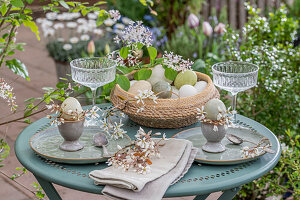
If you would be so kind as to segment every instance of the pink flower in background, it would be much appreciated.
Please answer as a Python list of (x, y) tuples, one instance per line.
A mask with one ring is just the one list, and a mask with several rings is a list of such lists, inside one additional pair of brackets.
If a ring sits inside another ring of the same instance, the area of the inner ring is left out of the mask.
[(188, 18), (188, 23), (189, 27), (193, 29), (199, 26), (199, 21), (198, 17), (194, 14), (190, 14)]
[(93, 55), (95, 52), (95, 45), (93, 40), (91, 40), (88, 44), (87, 51), (89, 55)]
[(203, 31), (203, 32), (206, 36), (210, 36), (213, 32), (213, 30), (210, 24), (208, 23), (210, 22), (204, 21), (202, 25)]
[(215, 32), (219, 34), (223, 34), (225, 29), (225, 24), (221, 23), (219, 23), (214, 29)]

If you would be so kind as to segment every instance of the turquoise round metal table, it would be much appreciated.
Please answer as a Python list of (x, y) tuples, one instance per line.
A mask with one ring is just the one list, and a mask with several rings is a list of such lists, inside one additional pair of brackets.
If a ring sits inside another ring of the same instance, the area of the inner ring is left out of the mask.
[[(272, 149), (276, 152), (272, 154), (267, 153), (256, 160), (241, 164), (226, 166), (201, 165), (193, 164), (186, 175), (178, 182), (174, 185), (170, 186), (166, 192), (164, 197), (170, 197), (191, 196), (195, 195), (197, 200), (205, 199), (210, 193), (218, 191), (225, 191), (219, 199), (223, 200), (232, 199), (239, 190), (241, 185), (248, 183), (262, 176), (273, 168), (279, 160), (281, 151), (279, 142), (272, 132), (259, 123), (248, 118), (238, 115), (237, 118), (240, 122), (246, 123), (263, 135), (269, 138), (272, 144)], [(42, 118), (28, 126), (21, 132), (16, 141), (15, 146), (16, 156), (23, 166), (33, 173), (49, 198), (49, 199), (58, 200), (61, 198), (51, 183), (86, 192), (100, 194), (104, 186), (100, 186), (94, 185), (93, 181), (88, 176), (89, 172), (96, 169), (102, 169), (108, 166), (104, 163), (100, 163), (99, 165), (91, 164), (76, 165), (57, 163), (47, 160), (36, 155), (29, 145), (29, 139), (36, 133), (50, 126), (50, 120), (46, 118)], [(125, 130), (127, 130), (130, 137), (133, 137), (140, 126), (126, 118), (124, 121)], [(188, 127), (177, 129), (151, 129), (154, 131), (166, 133), (167, 137), (171, 137), (175, 134), (183, 130), (199, 126), (198, 123)], [(98, 106), (105, 110), (111, 108), (111, 104), (102, 104)], [(150, 128), (143, 127), (146, 131)]]

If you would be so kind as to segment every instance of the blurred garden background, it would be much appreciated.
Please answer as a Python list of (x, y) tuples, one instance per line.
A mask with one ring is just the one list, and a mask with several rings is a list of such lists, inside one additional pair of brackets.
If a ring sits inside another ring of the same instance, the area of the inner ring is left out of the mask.
[[(257, 87), (239, 94), (237, 108), (238, 113), (253, 119), (264, 125), (277, 135), (282, 145), (282, 155), (278, 164), (271, 172), (259, 179), (244, 186), (235, 199), (300, 199), (300, 145), (299, 141), (300, 107), (300, 77), (299, 73), (300, 63), (300, 0), (170, 0), (141, 1), (137, 0), (107, 0), (106, 2), (90, 1), (80, 4), (61, 1), (41, 1), (16, 0), (8, 1), (0, 0), (1, 11), (0, 28), (1, 39), (0, 50), (1, 59), (0, 78), (2, 86), (6, 83), (11, 86), (16, 97), (17, 110), (11, 113), (6, 101), (1, 99), (0, 130), (1, 147), (0, 156), (0, 199), (32, 199), (35, 193), (43, 191), (30, 185), (36, 181), (31, 174), (22, 168), (15, 157), (13, 149), (15, 139), (22, 129), (32, 122), (45, 116), (45, 105), (52, 99), (60, 100), (64, 94), (57, 95), (61, 88), (68, 87), (65, 83), (70, 79), (70, 71), (69, 62), (75, 58), (93, 56), (105, 56), (119, 47), (112, 38), (120, 34), (131, 21), (142, 21), (144, 26), (148, 27), (153, 34), (154, 46), (158, 51), (158, 56), (162, 56), (165, 51), (171, 51), (193, 61), (193, 70), (211, 75), (211, 66), (218, 62), (233, 60), (254, 63), (260, 67)], [(12, 38), (16, 38), (13, 47), (7, 51), (6, 44), (10, 42), (9, 27), (20, 20), (12, 18), (9, 23), (6, 19), (14, 8), (17, 12), (25, 3), (26, 7), (21, 12), (33, 18), (27, 21), (35, 22), (39, 30), (40, 42), (32, 31), (37, 32), (34, 25), (24, 20)], [(86, 194), (58, 187), (63, 199), (76, 199), (89, 195), (89, 199), (100, 198), (96, 195)], [(116, 21), (111, 19), (99, 20), (102, 16), (100, 8), (107, 10), (119, 10), (121, 18)], [(97, 103), (108, 102), (111, 87), (108, 85), (98, 90)], [(92, 93), (82, 86), (76, 90), (82, 103), (90, 104)], [(142, 50), (136, 53), (144, 63), (149, 62), (148, 53)], [(220, 91), (223, 100), (229, 107), (231, 98), (225, 91)], [(134, 69), (118, 67), (119, 76), (128, 73)]]

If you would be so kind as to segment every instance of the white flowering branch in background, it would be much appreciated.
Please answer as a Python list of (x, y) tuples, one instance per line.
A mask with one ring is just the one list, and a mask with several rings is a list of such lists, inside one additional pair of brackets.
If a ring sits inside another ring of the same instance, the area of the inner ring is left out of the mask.
[(0, 78), (0, 97), (5, 100), (7, 101), (8, 105), (9, 106), (11, 111), (15, 111), (16, 110), (18, 106), (16, 105), (15, 100), (16, 98), (14, 92), (13, 94), (13, 89), (10, 85), (6, 83), (4, 79)]
[(253, 158), (258, 156), (264, 153), (264, 152), (273, 153), (275, 152), (269, 148), (272, 146), (268, 143), (265, 142), (269, 140), (266, 138), (262, 138), (260, 142), (255, 146), (254, 147), (250, 147), (246, 146), (242, 148), (241, 153), (242, 151), (242, 158)]
[(193, 65), (193, 62), (188, 59), (189, 60), (184, 60), (182, 57), (182, 56), (174, 54), (173, 52), (168, 53), (166, 50), (165, 53), (163, 56), (163, 65), (165, 65), (169, 68), (174, 69), (176, 71), (182, 71), (191, 70), (191, 66)]
[(144, 109), (144, 100), (147, 99), (153, 100), (153, 102), (157, 104), (157, 101), (156, 101), (158, 98), (154, 93), (152, 90), (143, 90), (145, 91), (138, 90), (139, 93), (136, 97), (135, 95), (136, 103), (137, 105), (141, 104), (141, 107), (137, 110), (137, 114), (138, 112), (142, 112)]
[(204, 106), (202, 106), (200, 110), (200, 108), (196, 108), (197, 112), (197, 117), (201, 123), (202, 122), (212, 124), (214, 125), (213, 131), (218, 131), (218, 125), (224, 125), (224, 128), (227, 129), (229, 124), (230, 126), (232, 123), (232, 118), (235, 111), (230, 111), (231, 107), (230, 107), (223, 113), (221, 108), (219, 107), (218, 106), (219, 113), (217, 116), (217, 120), (212, 120), (207, 118), (207, 114), (208, 113), (204, 112)]
[(162, 134), (160, 133), (154, 133), (153, 135), (150, 130), (147, 134), (141, 127), (135, 136), (137, 138), (131, 144), (122, 148), (118, 145), (118, 150), (107, 162), (109, 166), (112, 165), (112, 166), (121, 168), (125, 171), (128, 171), (130, 169), (134, 169), (134, 171), (140, 174), (146, 174), (151, 172), (151, 168), (152, 160), (151, 162), (152, 157), (160, 157), (159, 147), (159, 143), (164, 140), (167, 140), (165, 133), (162, 138), (156, 142), (152, 138), (152, 136), (157, 136)]
[(113, 20), (115, 21), (119, 20), (121, 16), (119, 11), (117, 10), (109, 10), (108, 12), (110, 16), (112, 19)]

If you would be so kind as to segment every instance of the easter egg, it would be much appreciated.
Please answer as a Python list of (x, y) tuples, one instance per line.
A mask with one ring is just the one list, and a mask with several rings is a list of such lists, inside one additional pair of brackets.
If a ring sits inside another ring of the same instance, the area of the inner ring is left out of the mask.
[[(171, 99), (178, 99), (179, 97), (179, 90), (174, 86), (172, 86), (172, 92)], [(174, 93), (175, 93), (175, 94), (174, 95)], [(176, 96), (176, 94), (177, 94), (177, 95)]]
[(130, 87), (136, 82), (138, 81), (136, 80), (131, 80), (130, 83)]
[(139, 93), (139, 89), (140, 91), (151, 90), (152, 86), (151, 85), (148, 81), (142, 80), (138, 81), (137, 81), (129, 88), (128, 92), (134, 94), (134, 95), (138, 95)]
[(150, 82), (152, 86), (159, 81), (165, 81), (171, 84), (172, 82), (172, 81), (166, 78), (164, 74), (165, 73), (165, 69), (161, 66), (163, 65), (157, 65), (152, 69), (152, 73), (150, 77), (147, 81), (149, 81)]
[(199, 93), (203, 91), (207, 86), (207, 82), (205, 81), (200, 81), (198, 82), (193, 86), (197, 89), (198, 93)]
[(196, 88), (191, 85), (183, 85), (179, 90), (179, 95), (182, 99), (182, 97), (187, 97), (192, 96), (197, 94), (197, 92)]
[(174, 83), (177, 89), (179, 89), (182, 87), (180, 86), (186, 85), (190, 85), (194, 86), (197, 81), (197, 76), (195, 72), (190, 70), (188, 70), (184, 72), (181, 72), (176, 76), (175, 81)]
[(210, 100), (204, 105), (204, 112), (206, 112), (206, 114), (207, 118), (213, 120), (217, 120), (217, 116), (219, 113), (224, 114), (226, 112), (226, 108), (224, 104), (221, 100), (215, 98)]
[(68, 97), (68, 98), (64, 100), (61, 106), (61, 107), (63, 114), (62, 113), (62, 118), (66, 120), (74, 120), (75, 114), (70, 114), (73, 113), (77, 113), (81, 115), (83, 111), (81, 105), (77, 99), (72, 97)]
[(162, 81), (158, 81), (160, 82), (155, 83), (153, 87), (153, 92), (156, 94), (158, 94), (157, 97), (160, 98), (166, 99), (171, 97), (172, 93), (171, 92), (172, 89), (170, 84), (168, 82)]

